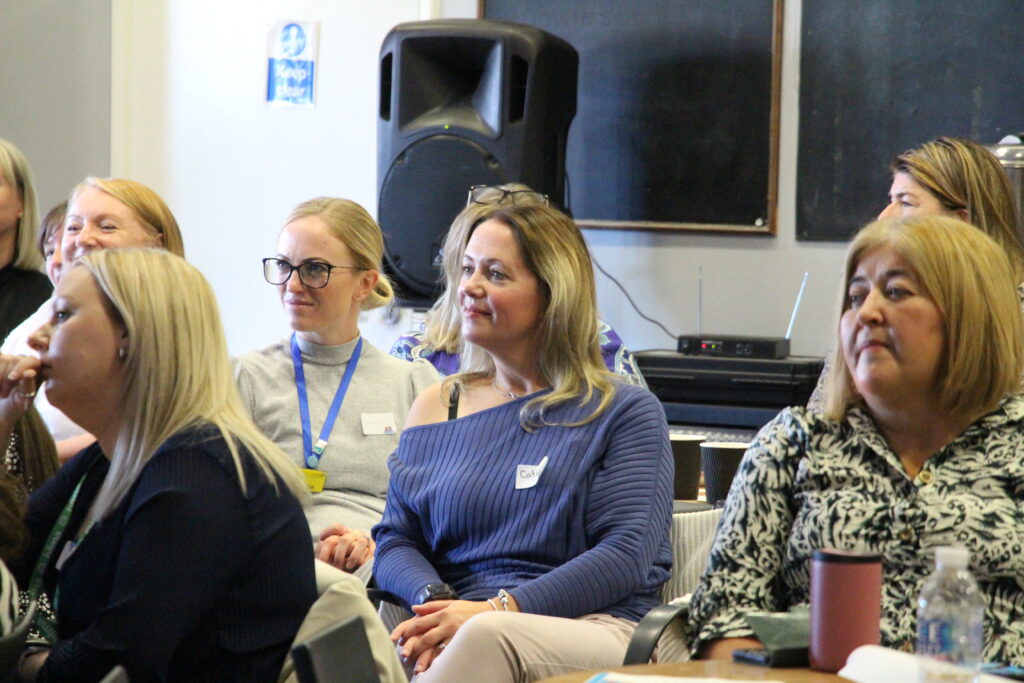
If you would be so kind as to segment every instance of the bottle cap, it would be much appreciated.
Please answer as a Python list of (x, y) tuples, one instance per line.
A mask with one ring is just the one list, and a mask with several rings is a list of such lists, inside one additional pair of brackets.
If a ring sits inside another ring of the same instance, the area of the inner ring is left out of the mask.
[(937, 568), (949, 567), (956, 569), (963, 569), (967, 567), (969, 558), (969, 553), (967, 549), (962, 547), (943, 546), (935, 548), (935, 560)]

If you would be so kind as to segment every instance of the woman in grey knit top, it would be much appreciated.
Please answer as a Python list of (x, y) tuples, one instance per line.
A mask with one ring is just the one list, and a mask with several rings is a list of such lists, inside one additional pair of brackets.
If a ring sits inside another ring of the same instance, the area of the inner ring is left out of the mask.
[(264, 259), (264, 277), (277, 287), (293, 333), (283, 341), (236, 358), (235, 375), (243, 400), (256, 424), (302, 468), (313, 496), (307, 515), (318, 558), (349, 572), (368, 565), (375, 548), (368, 529), (381, 519), (388, 482), (387, 456), (395, 449), (410, 406), (418, 393), (438, 379), (435, 369), (426, 362), (409, 363), (389, 356), (361, 338), (358, 327), (359, 313), (388, 303), (393, 297), (391, 284), (380, 271), (384, 243), (379, 226), (361, 206), (348, 200), (326, 197), (309, 200), (295, 208), (279, 236), (275, 257)]

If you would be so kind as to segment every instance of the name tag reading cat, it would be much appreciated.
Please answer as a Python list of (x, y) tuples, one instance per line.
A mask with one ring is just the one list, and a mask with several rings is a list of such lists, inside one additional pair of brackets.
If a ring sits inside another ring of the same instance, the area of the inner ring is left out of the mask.
[(535, 486), (547, 465), (549, 460), (546, 455), (538, 465), (517, 465), (515, 484), (515, 489), (526, 489)]

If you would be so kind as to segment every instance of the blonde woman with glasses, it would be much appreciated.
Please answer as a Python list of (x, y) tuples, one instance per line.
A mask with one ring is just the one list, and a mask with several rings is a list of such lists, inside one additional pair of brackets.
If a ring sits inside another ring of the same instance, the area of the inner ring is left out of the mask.
[[(391, 355), (408, 360), (424, 359), (431, 363), (443, 377), (459, 372), (460, 318), (454, 289), (451, 281), (447, 281), (445, 290), (429, 311), (422, 330), (412, 332), (399, 338), (391, 348)], [(548, 197), (522, 184), (512, 183), (498, 186), (475, 186), (469, 190), (466, 207), (454, 220), (445, 240), (442, 255), (445, 272), (454, 272), (458, 269), (452, 262), (458, 253), (460, 244), (465, 242), (466, 233), (478, 218), (495, 206), (520, 206), (549, 205)], [(597, 335), (604, 363), (609, 370), (623, 377), (627, 382), (646, 387), (646, 384), (629, 351), (615, 331), (607, 322), (598, 319)]]
[[(44, 590), (55, 596), (56, 620), (35, 622), (49, 644), (26, 652), (20, 670), (24, 680), (95, 682), (120, 663), (133, 680), (275, 681), (296, 631), (317, 594), (302, 503), (307, 496), (302, 478), (281, 451), (250, 421), (232, 383), (230, 362), (213, 291), (197, 269), (164, 250), (117, 249), (92, 251), (67, 270), (57, 286), (52, 317), (30, 339), (40, 358), (0, 356), (0, 407), (23, 400), (44, 383), (53, 404), (97, 437), (97, 442), (79, 453), (31, 497), (26, 518), (31, 541), (16, 570), (19, 584), (32, 595)], [(0, 437), (11, 426), (0, 420)]]
[(379, 226), (360, 205), (345, 199), (323, 197), (304, 202), (293, 210), (278, 238), (275, 256), (263, 260), (265, 280), (276, 287), (293, 331), (289, 337), (262, 350), (245, 354), (236, 359), (236, 380), (244, 402), (256, 424), (302, 469), (313, 498), (307, 513), (311, 535), (317, 541), (316, 558), (367, 579), (374, 548), (369, 529), (381, 519), (388, 480), (387, 457), (395, 449), (409, 409), (417, 394), (438, 379), (435, 370), (425, 362), (410, 364), (392, 358), (362, 339), (358, 326), (360, 312), (387, 304), (393, 297), (391, 284), (381, 272), (383, 239)]

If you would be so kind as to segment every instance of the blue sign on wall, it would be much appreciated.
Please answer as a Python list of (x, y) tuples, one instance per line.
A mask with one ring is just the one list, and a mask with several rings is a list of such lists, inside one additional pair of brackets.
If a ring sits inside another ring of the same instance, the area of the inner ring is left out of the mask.
[(317, 35), (317, 22), (278, 21), (271, 33), (268, 42), (268, 52), (267, 101), (275, 105), (288, 106), (313, 107), (315, 103), (315, 90)]

